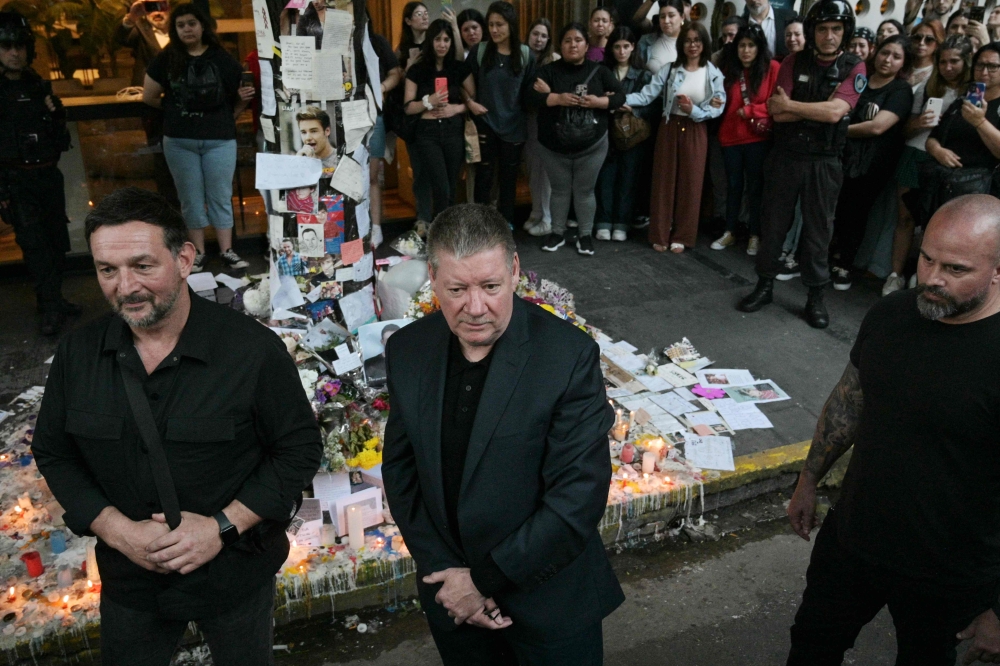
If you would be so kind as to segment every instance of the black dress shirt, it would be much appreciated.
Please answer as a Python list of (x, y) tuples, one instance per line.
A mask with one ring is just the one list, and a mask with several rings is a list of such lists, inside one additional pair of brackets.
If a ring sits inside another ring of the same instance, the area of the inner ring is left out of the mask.
[(105, 593), (126, 607), (192, 617), (229, 606), (271, 579), (287, 556), (288, 541), (277, 523), (288, 519), (302, 490), (311, 482), (321, 460), (322, 444), (319, 430), (293, 362), (276, 334), (245, 315), (188, 293), (192, 301), (189, 318), (174, 349), (149, 376), (135, 348), (130, 328), (118, 316), (108, 315), (61, 339), (48, 379), (32, 446), (40, 470), (65, 511), (65, 524), (77, 534), (88, 534), (91, 523), (106, 506), (114, 506), (131, 520), (142, 521), (161, 510), (146, 448), (139, 435), (121, 382), (120, 363), (139, 373), (160, 434), (182, 511), (212, 516), (236, 499), (265, 520), (256, 530), (264, 548), (252, 549), (250, 533), (190, 575), (147, 572), (101, 541), (96, 554)]
[[(442, 414), (441, 444), (443, 488), (449, 529), (457, 544), (461, 547), (462, 543), (459, 530), (458, 509), (460, 490), (469, 443), (479, 404), (493, 355), (492, 351), (479, 362), (471, 362), (464, 357), (459, 340), (455, 335), (451, 335)], [(492, 559), (488, 557), (486, 562), (472, 571), (473, 581), (484, 596), (490, 597), (505, 586), (509, 581)]]

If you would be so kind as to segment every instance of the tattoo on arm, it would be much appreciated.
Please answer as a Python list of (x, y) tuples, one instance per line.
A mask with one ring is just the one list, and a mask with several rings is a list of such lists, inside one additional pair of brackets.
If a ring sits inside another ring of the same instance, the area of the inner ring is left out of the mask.
[(811, 473), (817, 482), (825, 475), (839, 458), (853, 445), (860, 421), (863, 404), (863, 396), (857, 369), (849, 362), (842, 377), (827, 400), (820, 414), (812, 443), (807, 458), (804, 471)]

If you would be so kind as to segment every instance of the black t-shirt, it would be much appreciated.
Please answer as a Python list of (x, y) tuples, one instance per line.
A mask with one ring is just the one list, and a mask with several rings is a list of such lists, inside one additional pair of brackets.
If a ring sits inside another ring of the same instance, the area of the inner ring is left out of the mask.
[(417, 83), (417, 93), (414, 99), (421, 100), (424, 96), (435, 93), (435, 79), (441, 77), (447, 78), (448, 84), (449, 103), (456, 104), (463, 104), (462, 89), (462, 83), (472, 74), (466, 62), (450, 60), (445, 62), (443, 70), (437, 70), (434, 64), (423, 61), (411, 67), (406, 78)]
[(974, 586), (1000, 578), (1000, 346), (1000, 314), (961, 326), (923, 319), (917, 309), (915, 292), (900, 291), (878, 301), (864, 319), (850, 357), (859, 372), (864, 404), (853, 452), (837, 508), (838, 533), (843, 544), (863, 558), (900, 573), (947, 586)]
[[(961, 160), (962, 168), (995, 168), (1000, 162), (989, 150), (983, 142), (977, 130), (962, 117), (961, 110), (963, 95), (944, 113), (940, 123), (931, 132), (930, 137), (939, 141), (943, 147), (956, 153)], [(986, 120), (996, 127), (1000, 128), (1000, 97), (987, 103)]]
[(185, 76), (175, 80), (169, 76), (169, 54), (165, 49), (153, 59), (146, 73), (165, 90), (162, 106), (164, 113), (164, 135), (173, 138), (184, 138), (204, 140), (228, 140), (236, 138), (236, 126), (233, 114), (238, 97), (242, 67), (230, 54), (220, 47), (210, 47), (202, 55), (195, 57), (187, 56), (188, 65), (196, 60), (196, 66), (202, 68), (210, 64), (214, 66), (220, 75), (224, 102), (219, 106), (209, 111), (192, 111), (185, 108), (183, 90)]
[(903, 129), (913, 106), (913, 95), (911, 86), (905, 80), (895, 79), (879, 88), (874, 88), (870, 85), (862, 92), (856, 105), (852, 111), (850, 123), (855, 124), (871, 120), (878, 111), (890, 111), (901, 119), (880, 136), (860, 138), (849, 138), (846, 143), (843, 158), (846, 174), (851, 177), (857, 177), (863, 174), (882, 169), (891, 170), (896, 163), (904, 145)]

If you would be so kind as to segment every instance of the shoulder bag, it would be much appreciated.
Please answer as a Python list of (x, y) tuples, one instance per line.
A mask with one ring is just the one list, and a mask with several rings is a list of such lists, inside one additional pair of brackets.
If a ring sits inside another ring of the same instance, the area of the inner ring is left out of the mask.
[[(750, 118), (747, 119), (751, 129), (756, 135), (764, 137), (771, 137), (773, 130), (773, 120), (769, 115), (764, 119)], [(751, 104), (749, 97), (745, 76), (745, 72), (741, 72), (740, 77), (740, 88), (743, 101), (745, 108)]]
[[(587, 108), (561, 107), (560, 119), (555, 123), (555, 130), (557, 142), (570, 152), (576, 152), (584, 149), (598, 139), (598, 123), (591, 109)], [(581, 89), (585, 92), (589, 82), (598, 71), (601, 65), (596, 65), (583, 83), (577, 86), (576, 94), (580, 94)]]

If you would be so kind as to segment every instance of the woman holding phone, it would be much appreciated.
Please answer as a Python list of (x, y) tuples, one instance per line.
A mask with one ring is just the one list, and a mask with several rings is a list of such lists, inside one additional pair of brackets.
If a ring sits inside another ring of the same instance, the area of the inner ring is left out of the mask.
[(467, 110), (463, 100), (475, 97), (474, 79), (466, 63), (456, 59), (454, 49), (455, 38), (451, 24), (443, 18), (430, 23), (419, 61), (407, 71), (404, 95), (404, 109), (407, 114), (420, 116), (410, 151), (410, 157), (414, 167), (414, 193), (417, 200), (417, 220), (432, 222), (436, 215), (452, 204), (465, 153), (463, 113)]
[(657, 132), (654, 160), (649, 239), (655, 251), (679, 253), (695, 245), (708, 146), (708, 135), (704, 121), (721, 115), (726, 98), (723, 74), (709, 60), (710, 39), (706, 28), (700, 23), (690, 22), (680, 31), (683, 54), (676, 63), (661, 69), (643, 89), (626, 97), (627, 107), (648, 106), (663, 94), (663, 120)]

